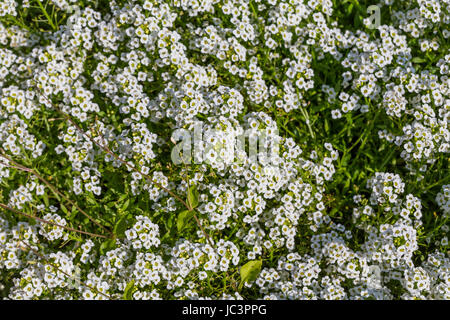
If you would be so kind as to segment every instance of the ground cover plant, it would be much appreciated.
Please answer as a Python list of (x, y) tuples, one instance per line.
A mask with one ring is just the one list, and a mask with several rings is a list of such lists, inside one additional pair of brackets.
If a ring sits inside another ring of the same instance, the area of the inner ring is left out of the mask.
[(391, 1), (323, 0), (112, 0), (0, 0), (0, 296), (4, 299), (450, 299), (449, 223), (450, 183), (449, 175), (450, 67), (450, 0)]

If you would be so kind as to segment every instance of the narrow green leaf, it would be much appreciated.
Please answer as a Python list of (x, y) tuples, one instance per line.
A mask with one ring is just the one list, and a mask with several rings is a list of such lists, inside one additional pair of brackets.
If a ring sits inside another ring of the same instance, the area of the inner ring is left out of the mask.
[(132, 296), (134, 289), (134, 285), (135, 281), (134, 279), (129, 282), (128, 283), (124, 291), (124, 292), (123, 296), (124, 300), (132, 300)]
[(88, 196), (86, 198), (87, 202), (92, 205), (97, 205), (97, 203), (93, 197), (92, 195), (88, 194)]
[(83, 242), (83, 239), (80, 237), (79, 237), (69, 234), (68, 237), (69, 239), (80, 242)]
[(76, 215), (78, 211), (77, 210), (75, 206), (72, 206), (71, 213), (69, 215), (69, 220), (72, 220)]
[(121, 209), (124, 211), (127, 209), (130, 203), (130, 199), (129, 199), (122, 205)]
[(172, 229), (173, 222), (174, 218), (173, 220), (173, 215), (171, 215), (166, 221), (166, 225), (168, 230)]
[(193, 186), (189, 187), (187, 197), (187, 201), (191, 209), (193, 209), (197, 207), (198, 205), (198, 198), (199, 194), (198, 193), (197, 188), (194, 184)]
[(120, 196), (118, 200), (117, 201), (117, 202), (121, 202), (125, 200), (128, 196), (128, 194), (123, 194), (125, 195)]
[(127, 216), (125, 215), (123, 215), (117, 222), (114, 227), (113, 230), (114, 234), (118, 237), (120, 238), (124, 237), (127, 226), (128, 221), (127, 220)]
[(414, 63), (418, 63), (418, 64), (426, 62), (426, 59), (425, 59), (418, 57), (414, 57), (411, 61)]
[(67, 215), (68, 215), (68, 211), (66, 207), (62, 204), (61, 205), (61, 210)]
[(353, 8), (353, 4), (350, 4), (347, 9), (347, 14), (350, 14), (351, 13)]
[(46, 192), (44, 192), (43, 199), (46, 206), (47, 207), (49, 207), (49, 201), (48, 196)]

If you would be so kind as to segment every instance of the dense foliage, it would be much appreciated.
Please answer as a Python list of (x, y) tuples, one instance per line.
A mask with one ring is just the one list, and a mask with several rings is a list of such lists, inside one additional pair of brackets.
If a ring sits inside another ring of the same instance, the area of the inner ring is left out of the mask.
[[(0, 298), (14, 299), (450, 299), (449, 221), (450, 183), (448, 162), (450, 147), (450, 101), (450, 0), (418, 0), (414, 1), (302, 0), (0, 0)], [(173, 161), (182, 137), (174, 132), (193, 132), (200, 127), (204, 137), (191, 140), (195, 156), (185, 161)], [(265, 131), (264, 146), (275, 152), (266, 160), (261, 148), (257, 158), (245, 150)], [(366, 8), (377, 4), (380, 25), (375, 25)], [(230, 148), (245, 131), (249, 138), (239, 149)]]

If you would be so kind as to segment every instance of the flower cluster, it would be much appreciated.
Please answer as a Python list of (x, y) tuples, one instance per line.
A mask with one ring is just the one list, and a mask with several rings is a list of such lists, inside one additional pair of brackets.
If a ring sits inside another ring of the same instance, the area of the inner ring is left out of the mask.
[[(0, 279), (0, 298), (11, 299), (446, 299), (450, 299), (448, 155), (450, 151), (450, 55), (448, 51), (450, 0), (380, 1), (379, 9), (391, 13), (373, 30), (365, 17), (358, 17), (366, 8), (357, 1), (344, 3), (328, 0), (195, 0), (189, 1), (113, 0), (99, 7), (97, 1), (49, 0), (45, 8), (35, 1), (0, 0)], [(243, 275), (253, 265), (252, 278)], [(180, 153), (182, 161), (172, 161)]]

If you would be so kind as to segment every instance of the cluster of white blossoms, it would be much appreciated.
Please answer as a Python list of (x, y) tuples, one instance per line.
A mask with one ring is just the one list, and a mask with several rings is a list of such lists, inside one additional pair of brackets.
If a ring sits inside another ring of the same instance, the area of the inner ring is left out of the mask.
[[(416, 216), (416, 221), (420, 221), (420, 201), (411, 195), (407, 195), (405, 200), (397, 200), (395, 204), (388, 202), (391, 186), (385, 182), (387, 190), (380, 194), (374, 181), (388, 181), (398, 185), (398, 190), (403, 188), (401, 180), (392, 174), (377, 173), (375, 177), (369, 182), (369, 186), (374, 186), (371, 198), (375, 203), (371, 206), (355, 207), (354, 218), (355, 225), (366, 233), (366, 239), (356, 251), (351, 245), (353, 234), (341, 224), (332, 224), (332, 232), (315, 234), (311, 240), (312, 255), (301, 255), (294, 252), (280, 258), (276, 268), (263, 269), (256, 282), (265, 299), (393, 299), (391, 288), (405, 288), (402, 299), (450, 299), (450, 260), (446, 254), (438, 251), (432, 252), (420, 266), (416, 266), (413, 261), (413, 256), (418, 247), (417, 223), (413, 223), (410, 214)], [(368, 200), (358, 196), (356, 201), (364, 203)], [(381, 224), (376, 221), (380, 219), (385, 222)], [(404, 191), (397, 191), (400, 196)], [(388, 214), (387, 209), (394, 214)]]
[(443, 185), (442, 187), (442, 191), (436, 195), (436, 201), (439, 206), (445, 215), (448, 216), (450, 213), (450, 185)]
[[(68, 15), (64, 23), (38, 35), (13, 21), (35, 1), (0, 0), (0, 280), (0, 298), (12, 299), (450, 299), (450, 267), (448, 233), (450, 185), (438, 180), (440, 192), (432, 196), (437, 213), (425, 205), (430, 193), (410, 191), (404, 176), (422, 178), (450, 150), (450, 54), (441, 50), (448, 47), (450, 12), (450, 0), (380, 1), (381, 9), (392, 8), (391, 24), (357, 30), (341, 22), (342, 15), (331, 0), (194, 0), (190, 1), (112, 0), (104, 8), (95, 1), (49, 0), (58, 17)], [(305, 118), (305, 132), (312, 132), (315, 124), (308, 119), (311, 98), (318, 96), (331, 127), (353, 114), (384, 116), (387, 120), (371, 138), (376, 143), (387, 143), (398, 156), (399, 170), (366, 171), (367, 183), (353, 198), (350, 206), (334, 208), (334, 178), (343, 171), (342, 153), (331, 138), (323, 141), (313, 134), (300, 144), (288, 124), (300, 114)], [(177, 129), (192, 133), (189, 165), (170, 161)], [(250, 261), (261, 261), (261, 270), (251, 282), (240, 282), (241, 267)], [(196, 187), (196, 203), (183, 199)], [(198, 125), (204, 136), (194, 136)], [(423, 231), (433, 225), (431, 237)]]
[(0, 4), (0, 16), (4, 16), (9, 15), (16, 16), (17, 14), (16, 10), (17, 4), (14, 0), (9, 0), (7, 1), (2, 1)]
[(40, 141), (37, 142), (36, 137), (27, 130), (28, 125), (21, 119), (15, 114), (7, 117), (8, 120), (3, 122), (0, 126), (0, 140), (4, 149), (10, 151), (10, 153), (14, 155), (18, 155), (22, 154), (24, 150), (32, 151), (31, 156), (35, 158), (39, 157), (42, 153), (46, 146), (44, 142)]
[[(67, 225), (66, 219), (60, 217), (58, 214), (53, 214), (49, 213), (45, 215), (44, 214), (43, 219), (48, 222), (41, 223), (41, 229), (38, 233), (50, 241), (62, 238), (66, 241), (68, 238), (68, 234), (63, 232), (64, 231), (63, 227)], [(52, 225), (48, 223), (49, 222), (55, 224)]]

